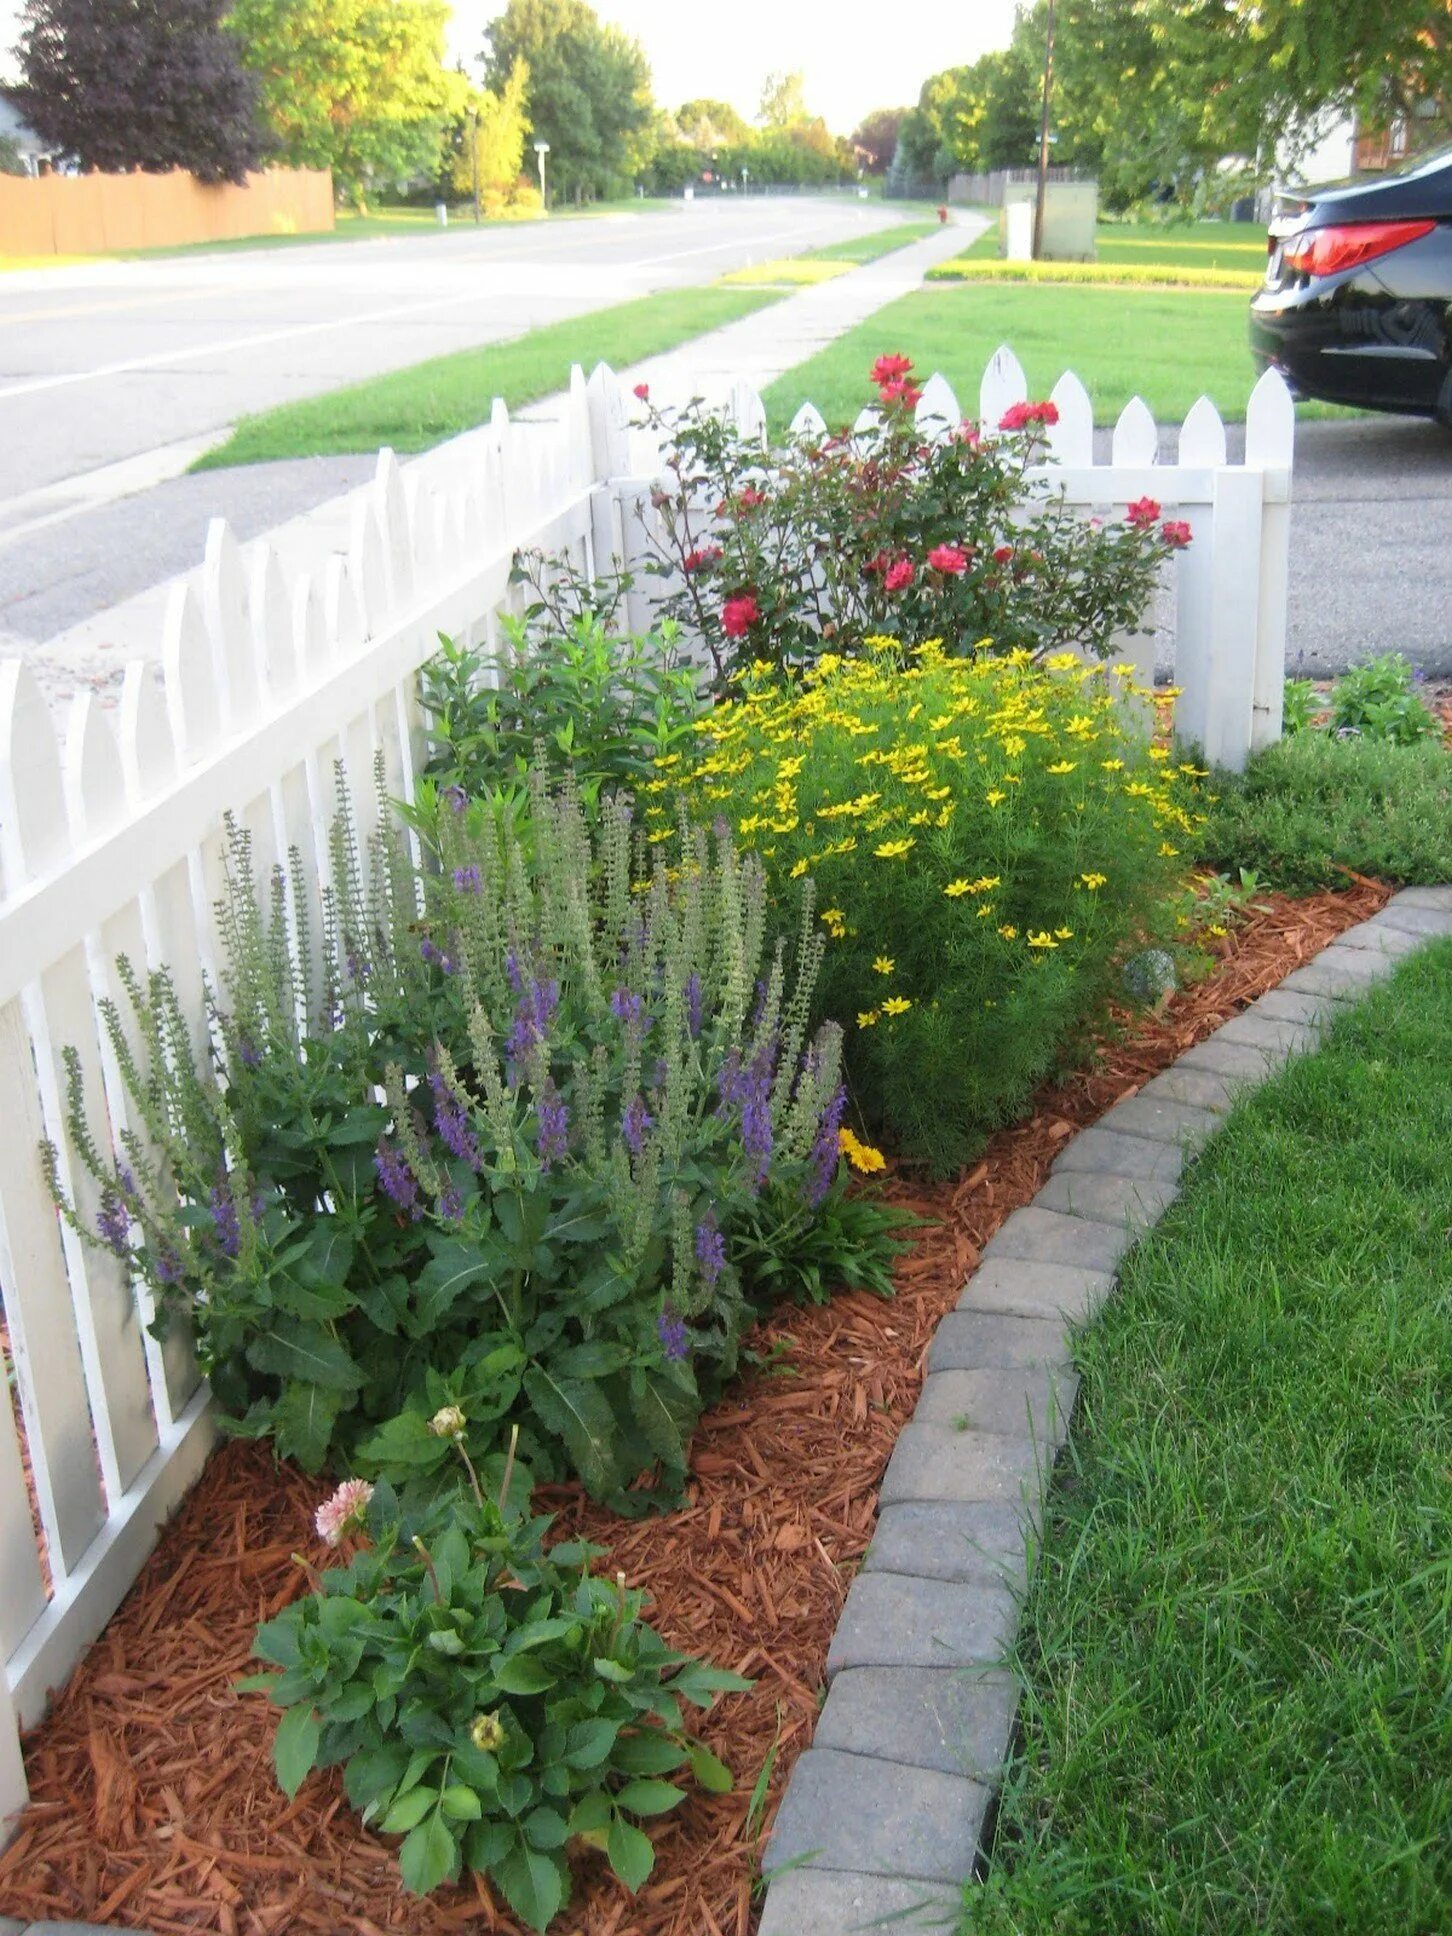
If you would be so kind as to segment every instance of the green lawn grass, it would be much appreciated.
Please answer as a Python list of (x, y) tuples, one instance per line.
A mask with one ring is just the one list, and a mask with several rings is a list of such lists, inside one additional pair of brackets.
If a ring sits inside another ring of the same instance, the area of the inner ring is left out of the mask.
[(1250, 868), (1274, 886), (1300, 892), (1347, 884), (1347, 870), (1402, 882), (1452, 882), (1452, 752), (1436, 742), (1402, 746), (1362, 739), (1341, 741), (1322, 731), (1307, 731), (1288, 736), (1252, 759), (1243, 775), (1218, 774), (1197, 849), (1203, 862), (1217, 870)]
[(200, 470), (289, 458), (373, 451), (386, 444), (401, 452), (419, 451), (487, 420), (496, 395), (513, 409), (566, 386), (574, 362), (590, 367), (601, 360), (619, 368), (745, 316), (779, 298), (779, 291), (705, 287), (659, 293), (533, 330), (518, 339), (433, 359), (242, 419), (228, 440), (192, 466)]
[(807, 259), (861, 264), (873, 261), (936, 232), (940, 225), (936, 220), (896, 224), (884, 229), (853, 237), (807, 252)]
[(867, 373), (876, 356), (887, 350), (907, 353), (922, 373), (940, 372), (952, 383), (965, 413), (975, 415), (983, 367), (1000, 344), (1008, 343), (1023, 364), (1031, 396), (1046, 397), (1063, 371), (1072, 367), (1089, 389), (1098, 422), (1112, 423), (1132, 394), (1141, 394), (1161, 423), (1180, 420), (1201, 393), (1208, 394), (1226, 418), (1242, 417), (1255, 377), (1246, 338), (1246, 299), (1236, 292), (1009, 285), (941, 285), (902, 297), (773, 383), (764, 396), (773, 427), (783, 428), (803, 401), (812, 400), (832, 426), (850, 422), (872, 395)]
[(1452, 1210), (1447, 1153), (1452, 1140), (1452, 943), (1418, 956), (1337, 1025), (1326, 1047), (1244, 1102), (1189, 1175), (1184, 1195), (1126, 1264), (1119, 1289), (1076, 1348), (1083, 1381), (1071, 1442), (1055, 1478), (1017, 1650), (1025, 1688), (1022, 1748), (1005, 1793), (986, 1884), (967, 1888), (961, 1936), (1249, 1936), (1413, 1936), (1452, 1929)]

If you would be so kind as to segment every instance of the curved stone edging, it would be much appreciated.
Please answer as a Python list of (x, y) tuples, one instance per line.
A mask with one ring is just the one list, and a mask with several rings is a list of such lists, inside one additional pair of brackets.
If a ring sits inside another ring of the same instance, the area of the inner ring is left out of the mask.
[(1031, 1204), (1014, 1212), (985, 1246), (980, 1264), (935, 1335), (917, 1408), (897, 1440), (880, 1489), (878, 1527), (844, 1605), (827, 1658), (829, 1693), (810, 1746), (793, 1766), (763, 1866), (784, 1872), (769, 1884), (758, 1936), (845, 1936), (887, 1923), (892, 1929), (954, 1930), (1010, 1747), (1018, 1699), (1016, 1680), (1002, 1665), (1028, 1579), (1028, 1536), (1037, 1523), (1077, 1392), (1069, 1327), (1090, 1318), (1111, 1291), (1121, 1259), (1178, 1195), (1181, 1168), (1212, 1137), (1239, 1094), (1275, 1073), (1295, 1053), (1316, 1047), (1323, 1027), (1429, 939), (1452, 935), (1452, 887), (1406, 889), (1069, 1141)]

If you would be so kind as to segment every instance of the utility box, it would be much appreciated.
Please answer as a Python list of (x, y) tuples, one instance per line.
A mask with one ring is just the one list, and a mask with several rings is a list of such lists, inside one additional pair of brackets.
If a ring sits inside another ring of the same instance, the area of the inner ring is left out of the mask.
[[(1097, 218), (1097, 181), (1051, 181), (1047, 183), (1041, 257), (1048, 260), (1089, 262), (1095, 259), (1095, 234)], [(1010, 240), (1016, 238), (1017, 223), (1024, 219), (1015, 212), (1026, 203), (1031, 228), (1036, 197), (1035, 182), (1012, 182), (1005, 185), (1003, 206), (1000, 221), (1000, 254), (1011, 255)]]

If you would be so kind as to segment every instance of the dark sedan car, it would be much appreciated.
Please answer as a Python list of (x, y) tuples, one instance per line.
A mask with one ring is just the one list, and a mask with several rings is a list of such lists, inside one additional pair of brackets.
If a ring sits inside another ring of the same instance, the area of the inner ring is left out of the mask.
[(1297, 394), (1348, 405), (1434, 417), (1452, 428), (1452, 150), (1445, 150), (1397, 175), (1283, 196), (1269, 231), (1266, 282), (1251, 302), (1251, 349), (1259, 366), (1279, 369)]

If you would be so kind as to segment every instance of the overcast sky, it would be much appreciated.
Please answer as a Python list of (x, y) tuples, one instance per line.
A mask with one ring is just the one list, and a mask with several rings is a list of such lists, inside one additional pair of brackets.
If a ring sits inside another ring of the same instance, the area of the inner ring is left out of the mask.
[[(803, 71), (809, 109), (823, 116), (835, 132), (850, 132), (870, 108), (914, 103), (924, 77), (944, 67), (968, 62), (991, 47), (1007, 44), (1015, 0), (961, 0), (947, 7), (935, 0), (704, 0), (593, 0), (599, 13), (638, 38), (650, 62), (657, 101), (670, 108), (698, 95), (726, 99), (749, 119), (755, 115), (765, 74), (772, 69)], [(455, 0), (450, 49), (454, 58), (472, 59), (482, 44), (486, 23), (500, 11), (500, 0)], [(0, 0), (0, 74), (14, 69), (8, 52), (16, 37), (20, 0)]]

